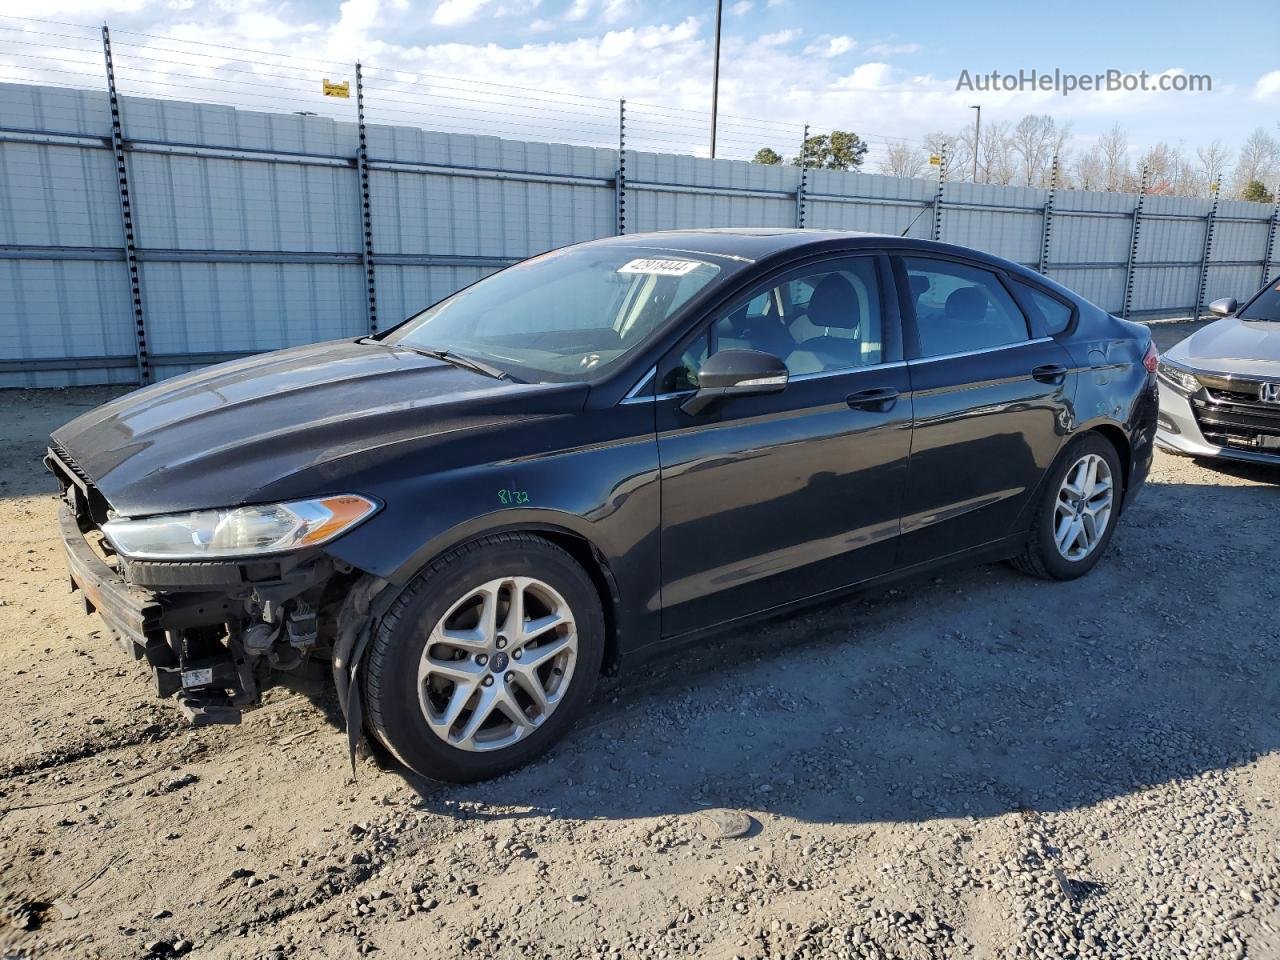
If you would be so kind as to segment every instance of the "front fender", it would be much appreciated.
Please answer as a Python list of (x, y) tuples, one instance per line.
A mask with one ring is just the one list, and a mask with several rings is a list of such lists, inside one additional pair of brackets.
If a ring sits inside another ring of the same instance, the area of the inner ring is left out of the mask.
[(385, 508), (357, 529), (333, 542), (327, 551), (331, 556), (396, 585), (404, 585), (434, 558), (460, 544), (490, 534), (520, 530), (568, 533), (587, 542), (603, 559), (617, 586), (619, 635), (635, 646), (657, 638), (660, 593), (659, 570), (660, 511), (657, 450), (650, 405), (627, 405), (575, 416), (572, 426), (577, 444), (544, 452), (554, 439), (562, 440), (567, 424), (559, 423), (555, 436), (537, 437), (537, 428), (526, 427), (521, 434), (486, 438), (493, 448), (510, 451), (510, 457), (482, 464), (445, 466), (441, 461), (400, 463), (352, 486), (380, 499)]

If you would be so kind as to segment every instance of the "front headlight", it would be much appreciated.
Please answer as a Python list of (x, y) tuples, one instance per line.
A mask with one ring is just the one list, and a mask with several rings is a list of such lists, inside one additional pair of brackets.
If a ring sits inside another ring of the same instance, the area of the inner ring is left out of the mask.
[(130, 559), (193, 560), (273, 554), (322, 544), (351, 529), (377, 510), (379, 504), (368, 498), (357, 495), (336, 495), (311, 500), (200, 511), (135, 519), (113, 519), (102, 525), (103, 533), (117, 552)]
[(1201, 389), (1201, 383), (1192, 372), (1161, 357), (1157, 366), (1157, 375), (1184, 394), (1193, 394)]

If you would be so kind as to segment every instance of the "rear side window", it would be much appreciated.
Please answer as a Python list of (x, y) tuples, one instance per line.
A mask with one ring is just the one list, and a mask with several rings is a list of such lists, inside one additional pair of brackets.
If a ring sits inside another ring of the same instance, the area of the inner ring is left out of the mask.
[(1039, 289), (1014, 278), (1012, 281), (1023, 296), (1025, 301), (1038, 315), (1041, 327), (1046, 335), (1052, 336), (1064, 332), (1070, 324), (1073, 314), (1073, 309), (1063, 302)]
[(963, 263), (919, 257), (903, 257), (903, 262), (908, 280), (910, 300), (914, 307), (922, 355), (928, 357), (981, 350), (1029, 340), (1026, 318), (994, 272)]

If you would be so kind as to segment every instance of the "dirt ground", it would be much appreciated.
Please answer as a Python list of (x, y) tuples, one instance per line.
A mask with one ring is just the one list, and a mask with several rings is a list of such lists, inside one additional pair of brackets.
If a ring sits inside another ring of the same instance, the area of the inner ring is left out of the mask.
[(1159, 454), (1148, 487), (1124, 518), (1107, 557), (1090, 577), (1068, 584), (1039, 583), (1000, 565), (948, 573), (782, 620), (677, 657), (667, 667), (607, 684), (584, 722), (544, 760), (497, 781), (465, 788), (432, 784), (363, 760), (353, 782), (332, 700), (278, 689), (238, 727), (188, 729), (67, 590), (49, 479), (38, 462), (49, 430), (109, 395), (100, 389), (0, 394), (0, 896), (4, 957), (411, 957), (855, 957), (920, 959), (938, 957), (1280, 957), (1280, 580), (1276, 574), (1280, 471), (1214, 466)]

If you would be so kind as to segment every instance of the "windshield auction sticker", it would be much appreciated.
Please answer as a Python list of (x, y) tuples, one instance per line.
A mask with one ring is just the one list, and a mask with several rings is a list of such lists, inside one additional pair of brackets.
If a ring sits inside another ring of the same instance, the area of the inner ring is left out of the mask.
[(696, 261), (669, 259), (651, 259), (640, 258), (631, 260), (618, 269), (617, 273), (628, 274), (648, 274), (668, 276), (683, 276), (688, 274), (699, 267), (701, 263)]

